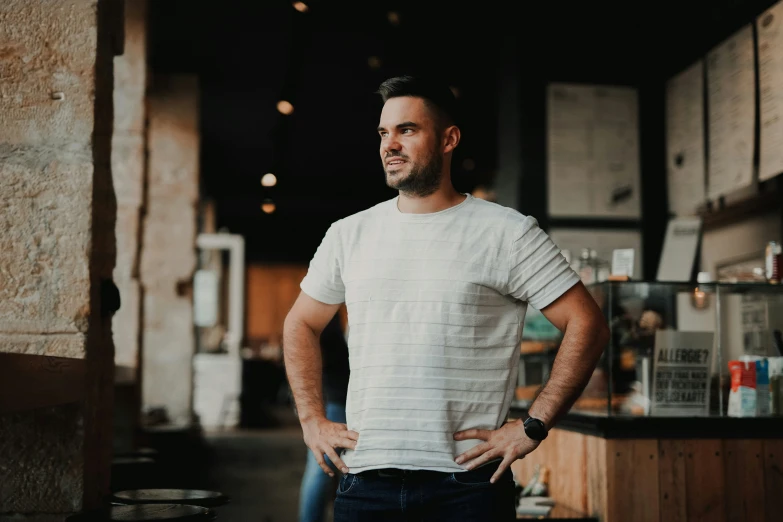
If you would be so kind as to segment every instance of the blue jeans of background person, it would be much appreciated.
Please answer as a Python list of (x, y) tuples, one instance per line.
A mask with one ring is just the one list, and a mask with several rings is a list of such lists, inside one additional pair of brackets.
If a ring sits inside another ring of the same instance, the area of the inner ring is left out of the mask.
[[(326, 506), (330, 497), (334, 492), (332, 478), (327, 475), (318, 464), (312, 452), (308, 448), (306, 465), (300, 491), (299, 512), (299, 522), (323, 522)], [(346, 423), (345, 404), (333, 402), (326, 402), (326, 415), (328, 420), (340, 423)], [(327, 456), (326, 461), (337, 476), (338, 472)]]
[(341, 477), (335, 502), (334, 522), (398, 522), (407, 521), (437, 522), (511, 522), (516, 520), (514, 481), (509, 468), (495, 484), (488, 482), (500, 464), (496, 461), (470, 471), (453, 473), (429, 471), (374, 470), (357, 474), (347, 474)]

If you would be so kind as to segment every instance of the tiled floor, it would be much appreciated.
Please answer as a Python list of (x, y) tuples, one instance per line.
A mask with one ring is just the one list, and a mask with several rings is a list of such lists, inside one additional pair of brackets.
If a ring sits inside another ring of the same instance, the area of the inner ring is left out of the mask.
[[(232, 498), (230, 503), (216, 509), (218, 515), (217, 522), (298, 522), (299, 491), (307, 453), (299, 424), (291, 408), (280, 406), (271, 411), (265, 428), (249, 430), (221, 431), (201, 433), (197, 430), (188, 432), (162, 429), (148, 430), (143, 445), (158, 451), (154, 466), (115, 469), (115, 482), (122, 482), (122, 488), (118, 483), (114, 489), (165, 488), (207, 489), (221, 492)], [(331, 505), (326, 520), (331, 521)]]
[(205, 487), (218, 490), (231, 496), (233, 502), (218, 509), (218, 522), (297, 522), (297, 510), (300, 484), (306, 455), (306, 451), (299, 428), (283, 428), (271, 430), (217, 433), (207, 435), (208, 454), (205, 460)]
[[(302, 439), (302, 431), (297, 427), (286, 427), (277, 429), (214, 433), (208, 433), (206, 437), (207, 449), (204, 462), (205, 469), (201, 476), (205, 488), (217, 490), (232, 496), (231, 503), (218, 509), (218, 522), (297, 522), (299, 491), (307, 450)], [(326, 521), (331, 521), (331, 506), (328, 507)]]

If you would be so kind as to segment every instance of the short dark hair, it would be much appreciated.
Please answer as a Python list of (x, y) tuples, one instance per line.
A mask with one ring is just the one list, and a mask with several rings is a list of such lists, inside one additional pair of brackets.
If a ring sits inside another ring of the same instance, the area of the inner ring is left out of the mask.
[(377, 92), (381, 97), (384, 103), (392, 98), (408, 96), (422, 98), (431, 110), (435, 113), (437, 122), (442, 128), (457, 124), (457, 103), (455, 95), (449, 87), (440, 83), (433, 79), (419, 76), (404, 75), (387, 79), (380, 86)]

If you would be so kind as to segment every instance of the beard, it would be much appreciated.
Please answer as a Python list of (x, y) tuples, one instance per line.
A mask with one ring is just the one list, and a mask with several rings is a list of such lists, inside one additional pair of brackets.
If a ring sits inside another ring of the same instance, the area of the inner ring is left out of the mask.
[[(434, 153), (423, 163), (408, 163), (402, 167), (408, 166), (410, 170), (406, 176), (401, 172), (396, 172), (391, 174), (385, 168), (386, 176), (386, 182), (389, 187), (400, 191), (408, 195), (416, 197), (425, 197), (435, 192), (440, 186), (442, 174), (443, 159), (438, 153)], [(399, 175), (399, 179), (394, 178)]]

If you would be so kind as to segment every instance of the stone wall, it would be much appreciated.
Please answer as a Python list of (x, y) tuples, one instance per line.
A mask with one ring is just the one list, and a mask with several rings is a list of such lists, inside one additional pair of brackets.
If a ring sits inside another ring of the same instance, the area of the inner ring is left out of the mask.
[(155, 76), (148, 98), (148, 171), (146, 213), (144, 217), (141, 259), (141, 281), (144, 295), (143, 312), (143, 345), (142, 404), (144, 409), (165, 408), (170, 423), (184, 425), (191, 423), (192, 399), (192, 358), (195, 344), (191, 290), (196, 261), (195, 243), (197, 218), (196, 211), (199, 188), (199, 100), (197, 78), (185, 76)]
[(81, 403), (0, 416), (0, 513), (46, 518), (96, 505), (108, 491), (110, 445), (113, 347), (111, 339), (110, 312), (100, 298), (114, 267), (114, 227), (116, 208), (109, 161), (112, 118), (112, 59), (117, 50), (120, 14), (112, 10), (112, 2), (85, 0), (59, 3), (45, 0), (5, 0), (0, 6), (0, 229), (0, 350), (86, 359), (87, 382), (74, 382), (74, 386), (84, 386), (86, 400)]
[(114, 58), (114, 128), (112, 138), (112, 172), (118, 205), (116, 228), (117, 260), (114, 272), (114, 280), (121, 296), (122, 306), (113, 319), (112, 326), (115, 348), (116, 380), (113, 449), (118, 452), (126, 452), (134, 449), (137, 442), (140, 402), (139, 364), (141, 316), (141, 288), (139, 280), (140, 224), (145, 198), (146, 148), (146, 96), (148, 72), (147, 57), (147, 0), (124, 0), (124, 53)]
[(116, 230), (117, 244), (117, 261), (114, 271), (114, 279), (120, 291), (122, 306), (112, 322), (116, 349), (115, 360), (117, 365), (134, 369), (138, 367), (139, 347), (140, 304), (139, 263), (140, 223), (141, 213), (144, 202), (145, 176), (146, 119), (145, 100), (147, 85), (147, 0), (125, 0), (124, 53), (114, 59), (114, 130), (112, 140), (112, 170), (118, 205)]

